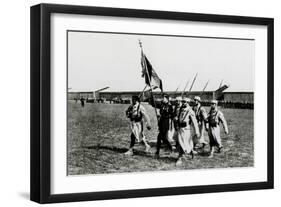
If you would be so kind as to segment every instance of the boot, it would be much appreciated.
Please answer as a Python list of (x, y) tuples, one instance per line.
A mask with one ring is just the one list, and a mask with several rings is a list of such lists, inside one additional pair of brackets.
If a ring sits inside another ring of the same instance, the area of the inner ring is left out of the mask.
[(126, 152), (123, 154), (127, 156), (132, 156), (133, 154), (133, 149), (131, 148)]

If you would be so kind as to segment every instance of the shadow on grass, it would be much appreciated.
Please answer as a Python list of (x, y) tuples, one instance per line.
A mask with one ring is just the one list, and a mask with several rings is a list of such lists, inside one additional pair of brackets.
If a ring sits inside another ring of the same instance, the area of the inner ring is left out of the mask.
[[(96, 145), (92, 146), (83, 146), (81, 147), (85, 149), (96, 150), (107, 150), (115, 152), (122, 154), (123, 154), (129, 149), (124, 147), (107, 146), (99, 145)], [(135, 149), (134, 150), (134, 156), (141, 156), (149, 158), (154, 158), (154, 153), (152, 151), (148, 152), (143, 151)], [(167, 156), (166, 153), (165, 154), (159, 157), (160, 158), (155, 158), (156, 160), (170, 162), (172, 161), (176, 161), (178, 159), (175, 157)]]
[(207, 157), (211, 154), (209, 153), (211, 152), (203, 150), (199, 150), (197, 151), (199, 156), (203, 157)]
[(102, 149), (108, 150), (120, 153), (124, 153), (129, 149), (125, 148), (121, 147), (123, 148), (121, 148), (113, 146), (108, 146), (97, 145), (93, 146), (82, 146), (82, 148), (91, 149), (99, 150)]

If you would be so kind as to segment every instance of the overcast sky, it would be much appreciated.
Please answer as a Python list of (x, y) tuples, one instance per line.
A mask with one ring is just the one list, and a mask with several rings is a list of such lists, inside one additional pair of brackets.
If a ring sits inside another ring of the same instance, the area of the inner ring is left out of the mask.
[(182, 91), (188, 79), (192, 79), (197, 72), (199, 74), (192, 90), (202, 90), (208, 79), (210, 80), (209, 84), (206, 90), (217, 90), (222, 79), (224, 83), (230, 85), (229, 91), (254, 91), (254, 40), (241, 40), (187, 37), (161, 36), (141, 35), (117, 34), (82, 32), (68, 32), (68, 87), (73, 91), (93, 91), (108, 86), (111, 88), (107, 91), (121, 91), (142, 90), (144, 86), (144, 80), (141, 76), (141, 52), (138, 39), (142, 40), (143, 50), (147, 57), (163, 82), (164, 91), (175, 91), (179, 84)]

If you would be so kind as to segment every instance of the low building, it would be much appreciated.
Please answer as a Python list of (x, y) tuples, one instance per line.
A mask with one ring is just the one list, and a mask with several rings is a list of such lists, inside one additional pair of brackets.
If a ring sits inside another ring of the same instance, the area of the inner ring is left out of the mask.
[[(122, 91), (118, 92), (114, 91), (83, 91), (81, 92), (68, 92), (68, 96), (69, 100), (79, 99), (83, 97), (92, 101), (93, 102), (97, 101), (98, 102), (104, 102), (106, 101), (110, 103), (130, 103), (132, 96), (138, 96), (143, 92), (139, 91)], [(217, 91), (206, 91), (202, 93), (201, 91), (193, 91), (189, 93), (184, 93), (183, 96), (187, 96), (191, 98), (196, 96), (200, 96), (203, 101), (207, 103), (212, 99), (216, 99), (223, 103), (237, 103), (250, 104), (254, 104), (254, 92), (243, 92), (223, 91), (225, 92)], [(182, 95), (182, 92), (167, 91), (165, 93), (170, 95), (171, 98), (175, 98)], [(150, 96), (150, 91), (145, 91), (141, 97), (142, 101), (147, 101)], [(159, 91), (154, 91), (153, 94), (155, 99), (158, 100), (162, 98), (162, 93)]]
[(90, 99), (94, 98), (94, 92), (92, 91), (81, 91), (77, 92), (68, 92), (68, 98), (69, 100), (80, 99), (82, 97), (86, 99), (89, 98), (87, 99), (92, 98)]
[(223, 94), (223, 98), (222, 100), (226, 102), (235, 102), (250, 103), (254, 103), (254, 93), (252, 92), (224, 92)]

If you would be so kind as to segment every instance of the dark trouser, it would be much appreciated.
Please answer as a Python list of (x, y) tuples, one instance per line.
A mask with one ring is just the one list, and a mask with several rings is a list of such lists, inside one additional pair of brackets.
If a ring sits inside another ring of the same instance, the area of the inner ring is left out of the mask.
[(160, 130), (160, 131), (157, 138), (157, 149), (156, 154), (159, 154), (161, 146), (161, 142), (163, 141), (163, 143), (167, 144), (168, 148), (172, 151), (172, 146), (170, 142), (169, 142), (167, 138), (167, 134), (168, 130)]
[(184, 151), (180, 145), (178, 141), (176, 143), (176, 147), (179, 153), (179, 157), (182, 157), (184, 153)]
[(136, 137), (135, 136), (132, 132), (131, 134), (131, 138), (130, 147), (131, 149), (135, 144)]

